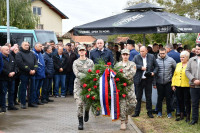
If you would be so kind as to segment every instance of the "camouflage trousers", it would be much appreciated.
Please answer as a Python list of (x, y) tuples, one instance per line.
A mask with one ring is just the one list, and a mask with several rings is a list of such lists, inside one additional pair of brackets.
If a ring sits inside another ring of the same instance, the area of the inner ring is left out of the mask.
[(80, 82), (77, 78), (74, 83), (74, 98), (76, 102), (77, 108), (77, 116), (79, 117), (83, 117), (84, 110), (83, 110), (85, 107), (85, 111), (89, 111), (90, 107), (90, 106), (83, 102), (83, 100), (81, 98), (80, 94), (82, 90), (82, 88), (80, 84)]
[(126, 115), (131, 115), (133, 112), (136, 106), (137, 101), (136, 98), (134, 88), (134, 84), (131, 84), (133, 85), (129, 88), (126, 88), (127, 91), (127, 95), (125, 99), (121, 99), (120, 102), (120, 119), (122, 120), (126, 120)]

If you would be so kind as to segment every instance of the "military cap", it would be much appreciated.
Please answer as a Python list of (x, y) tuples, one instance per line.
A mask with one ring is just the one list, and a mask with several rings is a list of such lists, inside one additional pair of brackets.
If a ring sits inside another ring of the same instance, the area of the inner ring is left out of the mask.
[(121, 54), (130, 54), (130, 50), (126, 49), (122, 49), (124, 50), (121, 50)]
[(78, 47), (78, 51), (83, 49), (86, 50), (85, 46), (83, 45), (79, 45)]

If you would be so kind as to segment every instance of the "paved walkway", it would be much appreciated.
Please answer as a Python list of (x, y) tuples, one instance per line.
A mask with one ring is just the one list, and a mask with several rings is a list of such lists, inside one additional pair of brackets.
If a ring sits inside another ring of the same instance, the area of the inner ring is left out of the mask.
[(84, 124), (84, 131), (80, 131), (76, 128), (78, 128), (78, 120), (76, 116), (76, 107), (75, 102), (72, 96), (70, 98), (69, 96), (66, 98), (51, 98), (55, 100), (55, 102), (42, 105), (41, 104), (39, 108), (29, 108), (25, 110), (19, 109), (21, 110), (15, 111), (8, 111), (5, 113), (1, 113), (0, 116), (0, 132), (7, 133), (78, 133), (95, 133), (93, 132), (100, 133), (133, 133), (137, 133), (138, 129), (137, 128), (131, 120), (129, 120), (128, 129), (125, 131), (121, 131), (119, 130), (120, 126), (120, 121), (112, 122), (111, 118), (104, 117), (100, 116), (96, 117), (91, 114), (90, 113), (90, 118), (88, 122)]

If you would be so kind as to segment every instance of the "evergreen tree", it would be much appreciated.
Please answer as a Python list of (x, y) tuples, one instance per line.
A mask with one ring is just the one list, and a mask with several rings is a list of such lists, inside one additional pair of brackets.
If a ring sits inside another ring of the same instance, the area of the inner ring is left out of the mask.
[[(40, 18), (33, 14), (31, 7), (31, 0), (10, 0), (9, 4), (10, 8), (10, 25), (13, 26), (24, 29), (34, 29), (38, 23), (39, 19)], [(0, 25), (2, 25), (6, 26), (7, 20), (7, 15), (6, 0), (0, 0)]]

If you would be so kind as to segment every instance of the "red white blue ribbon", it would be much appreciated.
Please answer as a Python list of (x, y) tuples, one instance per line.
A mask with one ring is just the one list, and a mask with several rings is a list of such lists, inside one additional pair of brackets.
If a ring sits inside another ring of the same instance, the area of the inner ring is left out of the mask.
[(109, 100), (108, 97), (109, 97), (108, 92), (108, 76), (110, 73), (110, 83), (111, 99), (111, 112), (112, 120), (116, 120), (119, 119), (120, 114), (119, 97), (119, 96), (116, 84), (114, 77), (116, 76), (116, 72), (112, 71), (114, 70), (109, 70), (108, 67), (100, 78), (100, 101), (101, 105), (102, 115), (106, 116), (110, 116)]
[(106, 69), (102, 76), (100, 78), (100, 86), (99, 84), (100, 88), (100, 104), (101, 102), (102, 115), (109, 116), (110, 116), (109, 102), (108, 95), (108, 80), (107, 80), (109, 73), (109, 69)]
[(111, 112), (112, 120), (115, 120), (119, 119), (120, 113), (119, 98), (119, 96), (116, 84), (114, 77), (116, 76), (116, 72), (115, 72), (112, 70), (110, 70), (110, 83), (111, 99)]

